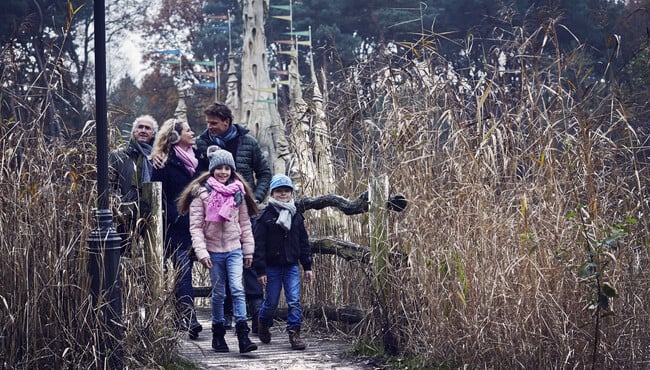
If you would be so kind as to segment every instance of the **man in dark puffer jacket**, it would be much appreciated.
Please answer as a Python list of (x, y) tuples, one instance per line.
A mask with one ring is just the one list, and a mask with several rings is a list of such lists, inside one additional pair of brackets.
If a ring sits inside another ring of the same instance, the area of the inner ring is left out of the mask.
[[(262, 153), (260, 146), (256, 139), (249, 134), (249, 130), (245, 127), (234, 123), (231, 110), (225, 104), (214, 103), (203, 111), (206, 118), (207, 129), (196, 140), (199, 164), (198, 172), (207, 171), (209, 166), (209, 160), (207, 156), (207, 147), (216, 145), (232, 154), (234, 158), (237, 171), (246, 181), (253, 191), (255, 200), (260, 203), (266, 198), (272, 175), (268, 162)], [(263, 288), (257, 280), (257, 275), (253, 269), (245, 269), (243, 275), (248, 307), (247, 311), (252, 314), (252, 332), (257, 334), (257, 316), (263, 297)], [(228, 322), (232, 312), (232, 305), (228, 289), (227, 296), (224, 306), (226, 321), (225, 325), (228, 329)]]
[(237, 171), (248, 183), (254, 193), (254, 197), (259, 204), (266, 198), (272, 174), (268, 162), (263, 155), (259, 144), (255, 138), (249, 134), (249, 130), (244, 126), (233, 123), (232, 113), (227, 106), (219, 103), (215, 103), (204, 111), (206, 117), (207, 129), (197, 138), (196, 143), (199, 154), (199, 171), (207, 171), (209, 164), (207, 156), (207, 148), (212, 145), (216, 145), (230, 152), (234, 156)]

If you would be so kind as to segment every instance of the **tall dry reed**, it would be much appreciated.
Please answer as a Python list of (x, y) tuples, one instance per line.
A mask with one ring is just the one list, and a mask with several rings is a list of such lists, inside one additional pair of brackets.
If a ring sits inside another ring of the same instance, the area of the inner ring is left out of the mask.
[[(90, 299), (87, 241), (88, 236), (93, 227), (93, 209), (96, 203), (95, 175), (96, 165), (94, 135), (84, 136), (72, 143), (44, 142), (41, 128), (4, 121), (1, 132), (0, 191), (3, 195), (0, 199), (0, 257), (5, 265), (0, 271), (0, 352), (0, 368), (70, 368), (103, 367), (106, 356), (101, 354), (102, 333), (108, 332), (101, 323), (103, 319)], [(143, 275), (143, 259), (122, 258), (121, 273), (124, 313), (121, 325), (124, 335), (121, 344), (125, 366), (140, 367), (162, 366), (174, 361), (177, 334), (171, 329), (169, 295), (154, 298), (146, 296)]]
[[(330, 89), (327, 109), (333, 134), (340, 193), (353, 199), (366, 188), (371, 177), (388, 174), (391, 192), (405, 194), (410, 204), (404, 213), (389, 213), (389, 250), (403, 257), (390, 259), (386, 266), (387, 285), (381, 290), (387, 299), (377, 300), (370, 283), (369, 267), (324, 258), (315, 265), (323, 281), (309, 301), (354, 303), (374, 313), (359, 328), (367, 340), (380, 342), (387, 329), (395, 335), (401, 351), (417, 359), (422, 366), (489, 368), (644, 368), (650, 364), (649, 276), (648, 166), (641, 153), (647, 150), (647, 133), (627, 117), (634, 117), (634, 102), (623, 101), (611, 81), (603, 82), (589, 66), (581, 46), (566, 53), (554, 43), (552, 22), (532, 33), (516, 28), (501, 35), (501, 43), (485, 51), (486, 64), (459, 70), (432, 49), (419, 50), (419, 58), (396, 58), (366, 63), (342, 74), (348, 81)], [(369, 245), (367, 216), (350, 217), (348, 234), (359, 244)], [(437, 45), (433, 38), (423, 45)]]

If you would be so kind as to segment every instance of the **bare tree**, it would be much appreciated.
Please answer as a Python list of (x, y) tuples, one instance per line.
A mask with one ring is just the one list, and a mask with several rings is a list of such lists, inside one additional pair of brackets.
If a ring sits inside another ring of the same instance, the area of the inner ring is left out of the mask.
[(242, 58), (241, 63), (241, 107), (239, 113), (239, 120), (248, 126), (253, 136), (257, 138), (263, 150), (267, 154), (274, 173), (286, 173), (290, 162), (291, 154), (285, 133), (285, 126), (281, 118), (276, 105), (270, 102), (273, 98), (273, 93), (268, 90), (272, 88), (269, 72), (267, 56), (266, 39), (264, 28), (265, 19), (268, 12), (269, 0), (262, 1), (244, 0), (242, 2), (244, 28)]

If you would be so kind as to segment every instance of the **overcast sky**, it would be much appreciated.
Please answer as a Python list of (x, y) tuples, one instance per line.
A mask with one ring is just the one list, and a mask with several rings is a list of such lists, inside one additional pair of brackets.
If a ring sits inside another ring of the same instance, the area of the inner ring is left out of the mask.
[(141, 52), (144, 41), (141, 36), (134, 34), (129, 34), (128, 36), (117, 41), (107, 45), (107, 77), (109, 81), (109, 86), (114, 86), (120, 79), (126, 75), (130, 75), (135, 81), (138, 86), (146, 73), (145, 66), (142, 62), (142, 54)]

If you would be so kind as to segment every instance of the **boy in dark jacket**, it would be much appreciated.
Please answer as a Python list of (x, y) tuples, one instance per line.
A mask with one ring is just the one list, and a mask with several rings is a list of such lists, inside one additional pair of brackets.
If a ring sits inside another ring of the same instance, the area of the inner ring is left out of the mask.
[(254, 227), (255, 246), (254, 265), (260, 284), (266, 287), (266, 295), (259, 312), (259, 338), (264, 343), (271, 343), (271, 334), (269, 329), (273, 324), (273, 319), (277, 308), (281, 290), (284, 289), (285, 296), (288, 307), (287, 330), (292, 349), (302, 350), (306, 348), (306, 344), (300, 337), (302, 310), (300, 303), (300, 273), (298, 263), (302, 265), (305, 275), (305, 282), (310, 283), (314, 277), (311, 270), (312, 258), (303, 216), (297, 211), (293, 198), (293, 185), (291, 179), (285, 175), (279, 174), (272, 177), (270, 185), (271, 195), (268, 206), (264, 209), (258, 217)]

